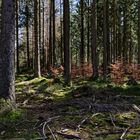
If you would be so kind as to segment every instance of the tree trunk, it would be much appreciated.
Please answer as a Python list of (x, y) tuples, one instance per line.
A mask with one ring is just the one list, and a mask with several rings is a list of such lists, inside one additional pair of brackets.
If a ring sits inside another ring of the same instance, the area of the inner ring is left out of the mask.
[(15, 77), (14, 60), (15, 40), (15, 2), (12, 0), (3, 0), (2, 3), (2, 25), (1, 30), (0, 47), (0, 96), (6, 99), (11, 99), (9, 100), (15, 101)]
[(110, 66), (110, 47), (109, 34), (109, 30), (110, 32), (109, 27), (109, 0), (106, 0), (106, 33), (107, 41), (106, 39), (107, 43), (106, 41), (107, 52), (106, 50), (107, 56), (107, 72), (109, 72), (108, 69), (109, 64)]
[(44, 7), (45, 9), (44, 1), (42, 1), (42, 9), (43, 7), (42, 14), (42, 44), (43, 54), (42, 52), (43, 57), (42, 55), (43, 59), (42, 58), (43, 62), (43, 67), (45, 67), (45, 57), (46, 59), (45, 52), (45, 34), (44, 30), (45, 26), (45, 11)]
[(140, 0), (139, 0), (138, 5), (138, 63), (140, 66)]
[(116, 50), (116, 46), (117, 48), (116, 43), (116, 5), (115, 7), (116, 2), (115, 1), (117, 0), (113, 0), (113, 45), (112, 49), (113, 53), (113, 62), (117, 61), (116, 60), (116, 51), (115, 53)]
[(1, 13), (2, 9), (1, 11), (2, 7), (1, 4), (2, 2), (0, 0), (0, 35), (1, 33)]
[(92, 4), (92, 8), (91, 23), (91, 46), (92, 60), (93, 74), (93, 78), (94, 80), (98, 78), (98, 73), (97, 58), (97, 46), (96, 42), (97, 32), (97, 25), (96, 10), (96, 0), (93, 0)]
[(130, 35), (129, 48), (129, 63), (132, 63), (133, 61), (133, 48), (132, 35), (132, 28), (131, 30), (132, 27), (130, 25)]
[(70, 76), (71, 70), (69, 69), (71, 69), (70, 54), (70, 39), (69, 41), (70, 35), (70, 13), (69, 0), (64, 0), (63, 5), (63, 17), (64, 15), (63, 20), (64, 27), (63, 28), (64, 32), (63, 30), (64, 34), (64, 80), (66, 84), (69, 84), (70, 82), (70, 78), (71, 80)]
[(62, 0), (60, 0), (60, 31), (61, 29), (60, 34), (60, 55), (61, 65), (64, 65), (63, 54), (63, 25), (62, 12)]
[(126, 7), (124, 7), (123, 10), (123, 18), (124, 16), (123, 25), (123, 57), (126, 62), (127, 60), (127, 44), (126, 46), (127, 42), (127, 34), (126, 36), (127, 30), (127, 25), (126, 21), (127, 23), (126, 18)]
[(52, 0), (52, 8), (53, 6), (52, 11), (53, 9), (52, 14), (53, 18), (52, 16), (53, 20), (53, 67), (55, 65), (56, 61), (56, 53), (55, 55), (56, 43), (55, 45), (56, 41), (56, 39), (55, 35), (56, 37), (55, 32), (55, 0)]
[(18, 7), (19, 5), (18, 4), (18, 0), (16, 0), (16, 70), (18, 74), (20, 70), (19, 67), (19, 40), (18, 35), (19, 37), (18, 23), (18, 13), (19, 15), (18, 9), (19, 11)]
[(50, 5), (49, 3), (50, 6), (49, 11), (50, 9), (49, 13), (50, 11), (49, 16), (49, 43), (48, 56), (48, 67), (47, 65), (48, 69), (49, 71), (50, 65), (51, 67), (53, 63), (52, 60), (53, 62), (52, 57), (53, 53), (52, 48), (52, 30), (53, 32), (52, 27), (52, 0), (50, 0)]
[(88, 0), (88, 13), (87, 17), (88, 15), (87, 20), (87, 63), (90, 64), (90, 43), (89, 45), (90, 39), (90, 0)]
[(50, 35), (49, 30), (49, 21), (50, 23), (49, 18), (49, 11), (50, 13), (49, 5), (50, 7), (49, 2), (51, 1), (47, 1), (46, 7), (44, 4), (44, 8), (45, 12), (44, 10), (45, 14), (44, 12), (45, 16), (46, 18), (47, 16), (46, 21), (47, 22), (44, 21), (45, 26), (44, 28), (45, 32), (44, 30), (45, 34), (45, 67), (48, 68), (49, 68), (49, 33)]
[(38, 0), (34, 0), (34, 38), (35, 52), (35, 63), (34, 61), (35, 67), (34, 65), (35, 75), (36, 77), (40, 77), (41, 76), (40, 65), (40, 51), (38, 43)]
[(108, 46), (107, 41), (107, 12), (106, 14), (107, 8), (107, 0), (104, 0), (104, 5), (103, 9), (104, 7), (103, 11), (104, 15), (102, 16), (104, 17), (103, 20), (103, 48), (104, 46), (103, 55), (103, 72), (104, 80), (106, 80), (107, 76), (107, 44)]
[(28, 6), (29, 4), (28, 0), (26, 0), (26, 40), (27, 54), (27, 65), (29, 69), (30, 65), (30, 54), (29, 41), (29, 10)]
[(81, 14), (81, 41), (80, 54), (80, 60), (81, 66), (84, 64), (85, 58), (84, 43), (84, 1), (82, 0), (80, 0)]
[(121, 17), (122, 19), (121, 14), (119, 11), (118, 18), (118, 57), (121, 58), (122, 58), (122, 40), (121, 27)]
[(42, 41), (41, 37), (41, 33), (42, 35), (41, 30), (42, 32), (41, 27), (42, 29), (41, 24), (41, 0), (38, 0), (38, 36), (39, 40), (38, 41), (40, 52), (40, 62), (42, 59), (41, 60), (42, 56), (42, 44), (41, 39)]

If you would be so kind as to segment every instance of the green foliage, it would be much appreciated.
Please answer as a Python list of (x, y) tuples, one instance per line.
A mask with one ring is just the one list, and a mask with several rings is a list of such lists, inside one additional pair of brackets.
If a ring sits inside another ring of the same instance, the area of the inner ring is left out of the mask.
[(10, 111), (5, 114), (2, 114), (0, 118), (0, 121), (5, 122), (15, 122), (20, 120), (24, 118), (23, 117), (24, 111), (20, 109), (14, 109)]

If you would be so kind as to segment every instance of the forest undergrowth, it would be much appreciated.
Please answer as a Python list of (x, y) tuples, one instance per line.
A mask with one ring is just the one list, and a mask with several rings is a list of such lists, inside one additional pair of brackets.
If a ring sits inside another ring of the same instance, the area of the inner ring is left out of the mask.
[[(43, 77), (39, 78), (35, 78), (31, 75), (20, 74), (16, 79), (16, 95), (17, 109), (3, 113), (0, 118), (0, 139), (14, 139), (19, 138), (24, 140), (25, 139), (41, 140), (45, 139), (56, 140), (65, 140), (69, 139), (76, 140), (80, 139), (83, 140), (117, 140), (121, 139), (132, 140), (140, 140), (140, 97), (139, 90), (140, 92), (140, 87), (139, 83), (134, 86), (124, 84), (120, 86), (110, 83), (106, 83), (99, 80), (95, 82), (87, 80), (80, 80), (75, 82), (70, 86), (66, 86), (61, 79), (61, 77), (57, 78), (47, 78)], [(1, 102), (1, 108), (4, 108), (3, 104)]]

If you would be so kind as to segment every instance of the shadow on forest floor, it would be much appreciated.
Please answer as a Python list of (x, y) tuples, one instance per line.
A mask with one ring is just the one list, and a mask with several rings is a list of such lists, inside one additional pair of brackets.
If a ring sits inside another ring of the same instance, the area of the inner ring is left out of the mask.
[(0, 138), (16, 138), (18, 137), (28, 139), (33, 139), (37, 138), (46, 137), (51, 140), (55, 139), (60, 140), (65, 140), (69, 139), (78, 140), (78, 139), (85, 140), (117, 140), (121, 138), (130, 140), (139, 139), (140, 133), (140, 118), (138, 109), (140, 105), (140, 86), (126, 86), (128, 85), (119, 86), (109, 85), (105, 83), (86, 81), (79, 82), (74, 84), (70, 87), (62, 85), (64, 83), (54, 82), (54, 79), (47, 79), (43, 77), (39, 78), (34, 78), (31, 76), (25, 75), (21, 75), (17, 77), (16, 87), (17, 99), (17, 104), (19, 109), (11, 113), (7, 113), (6, 116), (0, 118)]

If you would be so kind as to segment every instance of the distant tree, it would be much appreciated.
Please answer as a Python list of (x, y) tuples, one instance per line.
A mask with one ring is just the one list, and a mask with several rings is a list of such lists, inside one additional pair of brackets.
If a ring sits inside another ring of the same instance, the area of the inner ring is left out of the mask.
[[(112, 24), (112, 40), (111, 55), (111, 62), (115, 62), (117, 58), (117, 56), (116, 55), (118, 50), (117, 49), (117, 38), (116, 40), (117, 36), (116, 25), (117, 20), (116, 15), (117, 15), (116, 12), (116, 0), (113, 0), (112, 7), (112, 14), (113, 12), (112, 17), (112, 21), (113, 19)], [(119, 35), (119, 39), (118, 37), (119, 40), (118, 45), (119, 43), (118, 47), (121, 47), (121, 37), (120, 39), (121, 35), (120, 33)], [(118, 21), (120, 25), (120, 16), (118, 11)], [(121, 52), (119, 55), (121, 56)], [(117, 31), (120, 32), (120, 31), (121, 30)]]
[(108, 0), (104, 0), (103, 11), (103, 45), (104, 49), (103, 52), (103, 72), (104, 80), (106, 80), (107, 74), (108, 70), (107, 72), (108, 60), (108, 50), (109, 52), (108, 47), (109, 44), (108, 39)]
[(62, 0), (60, 0), (60, 55), (61, 65), (65, 64), (64, 63), (63, 56), (63, 23), (62, 10)]
[(30, 66), (30, 53), (29, 40), (29, 9), (28, 4), (29, 6), (29, 0), (26, 0), (25, 13), (26, 11), (26, 24), (25, 22), (26, 30), (26, 40), (27, 54), (27, 65), (29, 69)]
[(81, 65), (83, 65), (85, 61), (85, 49), (84, 51), (85, 46), (83, 45), (85, 45), (84, 40), (84, 1), (82, 0), (80, 0), (80, 8), (81, 12), (80, 10), (81, 22), (81, 28), (80, 26), (81, 32), (81, 40), (80, 53), (80, 61)]
[(9, 100), (15, 101), (15, 77), (14, 60), (15, 40), (15, 1), (11, 0), (2, 0), (2, 24), (1, 29), (0, 46), (0, 96), (6, 99), (11, 99)]
[(96, 0), (93, 0), (91, 4), (92, 8), (91, 17), (91, 46), (92, 60), (93, 74), (93, 79), (97, 79), (98, 77), (98, 73), (97, 58), (97, 43), (96, 38), (97, 40), (96, 36), (97, 38), (97, 24), (96, 9)]
[(127, 8), (126, 5), (124, 5), (123, 10), (123, 19), (124, 17), (123, 24), (123, 48), (122, 52), (124, 60), (127, 60), (127, 14), (126, 16), (127, 12)]
[(42, 62), (43, 60), (42, 64), (43, 62), (43, 67), (45, 67), (45, 57), (46, 59), (45, 50), (45, 3), (46, 2), (42, 1), (42, 50), (43, 48), (42, 55)]
[[(38, 42), (40, 53), (40, 61), (41, 61), (42, 55), (42, 35), (41, 37), (42, 32), (42, 28), (43, 28), (41, 23), (42, 21), (41, 15), (42, 9), (41, 4), (41, 0), (38, 0), (38, 14), (37, 12), (38, 16)], [(41, 66), (41, 62), (40, 63)]]
[(49, 43), (48, 56), (48, 61), (47, 66), (49, 70), (50, 65), (51, 67), (53, 63), (53, 58), (52, 57), (53, 53), (53, 49), (52, 46), (53, 48), (52, 37), (52, 31), (53, 33), (52, 26), (53, 20), (52, 17), (53, 7), (52, 3), (53, 5), (52, 0), (49, 0)]
[(87, 18), (87, 62), (89, 65), (90, 61), (90, 0), (88, 0), (87, 3), (87, 15), (88, 13)]
[(53, 67), (55, 65), (56, 61), (56, 51), (55, 53), (56, 49), (56, 32), (55, 27), (56, 29), (55, 24), (56, 24), (55, 20), (56, 22), (55, 17), (55, 0), (52, 0), (52, 15), (53, 21), (52, 19), (53, 25), (52, 24), (53, 32), (53, 42), (52, 40), (53, 44)]

